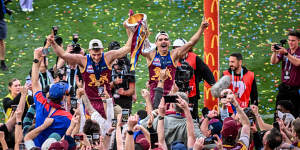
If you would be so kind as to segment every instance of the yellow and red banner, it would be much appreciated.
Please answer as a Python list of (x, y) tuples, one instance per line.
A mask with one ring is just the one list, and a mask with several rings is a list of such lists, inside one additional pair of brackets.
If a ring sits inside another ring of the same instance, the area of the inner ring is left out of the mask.
[[(205, 20), (210, 24), (208, 28), (204, 31), (204, 61), (208, 66), (213, 73), (214, 76), (216, 80), (216, 82), (219, 78), (219, 0), (204, 0), (204, 12)], [(210, 91), (211, 87), (206, 81), (204, 84), (204, 106), (209, 108), (210, 110), (214, 109), (217, 110), (218, 108), (218, 99), (213, 97)]]

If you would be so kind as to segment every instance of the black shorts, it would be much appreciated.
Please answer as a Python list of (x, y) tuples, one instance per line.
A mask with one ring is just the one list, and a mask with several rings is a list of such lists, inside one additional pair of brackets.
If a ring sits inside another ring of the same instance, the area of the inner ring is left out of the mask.
[(2, 18), (0, 21), (0, 40), (4, 40), (6, 38), (7, 34), (7, 28), (6, 23)]

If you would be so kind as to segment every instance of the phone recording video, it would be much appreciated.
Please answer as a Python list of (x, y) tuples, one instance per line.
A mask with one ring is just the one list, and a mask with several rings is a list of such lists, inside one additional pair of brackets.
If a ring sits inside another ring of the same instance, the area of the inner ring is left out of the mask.
[(71, 101), (70, 99), (71, 104), (71, 108), (77, 109), (77, 99), (72, 97), (71, 96)]
[(150, 133), (151, 147), (153, 149), (158, 147), (158, 146), (154, 144), (158, 142), (158, 136), (156, 132), (154, 133)]
[(129, 109), (122, 109), (122, 122), (127, 122), (129, 117)]
[(164, 96), (165, 103), (177, 103), (177, 100), (175, 100), (179, 97), (176, 95), (168, 95)]
[(16, 111), (18, 105), (11, 105), (13, 111)]
[(112, 127), (116, 127), (117, 125), (117, 119), (112, 119)]
[(76, 141), (82, 141), (83, 139), (83, 135), (74, 135), (75, 142)]

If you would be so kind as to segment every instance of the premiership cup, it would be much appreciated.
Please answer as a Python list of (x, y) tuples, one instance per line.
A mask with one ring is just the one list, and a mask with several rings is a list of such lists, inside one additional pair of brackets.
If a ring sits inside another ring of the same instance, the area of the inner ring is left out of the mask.
[(142, 36), (146, 35), (146, 38), (144, 42), (144, 47), (143, 51), (149, 51), (153, 49), (154, 44), (150, 43), (149, 39), (148, 38), (149, 34), (147, 22), (147, 15), (143, 13), (139, 13), (137, 14), (131, 15), (126, 21), (126, 25), (128, 26), (131, 31), (135, 32), (137, 29), (138, 24), (141, 22), (142, 24), (143, 31), (140, 36)]

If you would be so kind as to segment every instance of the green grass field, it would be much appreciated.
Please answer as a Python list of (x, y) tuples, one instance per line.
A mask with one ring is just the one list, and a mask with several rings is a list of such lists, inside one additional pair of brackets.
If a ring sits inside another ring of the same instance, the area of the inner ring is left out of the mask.
[[(128, 10), (132, 9), (137, 13), (145, 13), (148, 17), (147, 21), (151, 32), (150, 40), (154, 42), (154, 37), (158, 31), (163, 30), (168, 32), (171, 40), (181, 37), (188, 39), (194, 34), (200, 25), (203, 14), (203, 1), (181, 0), (142, 0), (131, 0), (127, 1), (115, 0), (105, 1), (107, 0), (76, 0), (72, 1), (66, 0), (37, 0), (34, 4), (34, 12), (21, 12), (18, 0), (16, 0), (7, 6), (15, 12), (12, 17), (6, 16), (8, 31), (8, 36), (6, 40), (6, 59), (9, 67), (9, 71), (5, 72), (0, 71), (0, 98), (4, 97), (7, 93), (7, 83), (12, 78), (19, 78), (23, 84), (32, 64), (33, 50), (38, 47), (43, 46), (43, 42), (45, 38), (50, 32), (52, 26), (55, 25), (59, 26), (59, 34), (64, 40), (64, 45), (71, 43), (73, 33), (78, 33), (80, 37), (79, 42), (83, 48), (87, 49), (89, 40), (96, 38), (100, 39), (106, 47), (110, 42), (114, 40), (119, 41), (124, 45), (127, 38), (126, 32), (121, 23), (127, 18)], [(270, 57), (270, 43), (286, 38), (286, 34), (289, 29), (300, 30), (299, 0), (220, 0), (220, 67), (221, 71), (227, 69), (228, 65), (227, 63), (228, 57), (232, 52), (241, 52), (244, 57), (244, 65), (255, 73), (259, 92), (260, 108), (262, 114), (271, 114), (274, 110), (273, 108), (277, 91), (277, 87), (280, 82), (280, 65), (270, 65), (269, 61)], [(145, 87), (145, 83), (148, 78), (148, 72), (145, 59), (141, 57), (138, 64), (136, 78), (137, 80), (138, 100), (133, 106), (134, 110), (143, 109), (145, 104), (140, 95), (140, 90)], [(203, 54), (203, 37), (195, 47), (197, 52), (202, 58)], [(56, 56), (52, 52), (50, 56), (50, 65), (54, 65)]]

